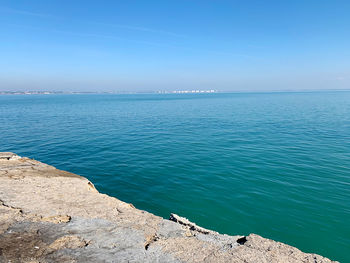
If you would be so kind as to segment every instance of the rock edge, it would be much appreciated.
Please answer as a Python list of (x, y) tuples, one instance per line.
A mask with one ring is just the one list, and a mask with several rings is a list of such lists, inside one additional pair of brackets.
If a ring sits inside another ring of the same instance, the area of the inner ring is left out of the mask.
[(98, 192), (90, 181), (83, 177), (57, 169), (52, 166), (27, 158), (22, 158), (13, 153), (0, 153), (0, 262), (39, 262), (43, 263), (50, 262), (238, 262), (313, 262), (322, 263), (335, 262), (315, 254), (303, 253), (297, 248), (252, 234), (245, 236), (228, 236), (201, 227), (178, 215), (170, 214), (170, 221), (141, 210), (137, 209), (132, 205)]

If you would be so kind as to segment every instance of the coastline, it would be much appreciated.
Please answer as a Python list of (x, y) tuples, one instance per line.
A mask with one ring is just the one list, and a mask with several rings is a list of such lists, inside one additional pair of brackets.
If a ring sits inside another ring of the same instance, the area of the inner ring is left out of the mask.
[(173, 214), (167, 220), (136, 208), (132, 205), (98, 192), (88, 179), (71, 173), (59, 170), (49, 165), (27, 158), (22, 158), (12, 153), (0, 153), (0, 262), (188, 262), (334, 262), (316, 254), (303, 253), (297, 248), (252, 234), (245, 236), (238, 235), (232, 236), (222, 234), (200, 227), (184, 218)]

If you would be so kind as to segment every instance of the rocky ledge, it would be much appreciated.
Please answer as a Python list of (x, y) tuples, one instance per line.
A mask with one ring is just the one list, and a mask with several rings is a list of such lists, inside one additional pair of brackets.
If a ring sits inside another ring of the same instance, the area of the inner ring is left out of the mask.
[(247, 236), (232, 236), (224, 235), (200, 227), (186, 219), (173, 214), (167, 220), (136, 208), (132, 205), (98, 192), (90, 181), (77, 175), (63, 171), (29, 158), (22, 158), (12, 153), (0, 153), (0, 262), (108, 262), (296, 262), (332, 262), (331, 260), (315, 254), (308, 254), (288, 245), (251, 234)]

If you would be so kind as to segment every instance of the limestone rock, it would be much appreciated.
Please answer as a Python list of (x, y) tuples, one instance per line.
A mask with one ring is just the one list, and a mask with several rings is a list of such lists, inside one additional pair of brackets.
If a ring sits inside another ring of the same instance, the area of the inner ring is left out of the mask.
[(238, 262), (300, 262), (327, 263), (332, 261), (319, 255), (303, 253), (296, 248), (252, 234), (248, 236), (227, 236), (201, 227), (180, 216), (173, 214), (167, 220), (144, 211), (136, 209), (132, 205), (98, 192), (90, 181), (77, 175), (67, 172), (58, 170), (51, 166), (28, 158), (22, 158), (12, 153), (0, 153), (0, 262), (85, 262)]

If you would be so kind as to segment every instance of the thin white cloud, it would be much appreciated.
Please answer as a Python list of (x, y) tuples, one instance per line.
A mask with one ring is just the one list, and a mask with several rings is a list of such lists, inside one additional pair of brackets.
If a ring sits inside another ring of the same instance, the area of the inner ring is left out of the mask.
[(91, 22), (92, 24), (108, 26), (118, 28), (130, 30), (147, 32), (163, 34), (176, 37), (180, 37), (183, 38), (187, 36), (180, 34), (168, 31), (160, 30), (157, 29), (144, 27), (127, 25), (121, 24), (111, 24), (105, 23)]
[(18, 24), (5, 24), (8, 26), (17, 27), (26, 29), (37, 30), (45, 30), (49, 32), (64, 34), (72, 36), (80, 37), (95, 38), (99, 38), (124, 41), (142, 44), (157, 46), (168, 47), (173, 47), (171, 48), (179, 47), (176, 45), (171, 45), (163, 43), (148, 41), (138, 40), (126, 38), (110, 35), (99, 34), (91, 33), (82, 33), (70, 31), (53, 29), (49, 29), (41, 27), (33, 26)]
[(202, 52), (220, 55), (221, 56), (242, 57), (248, 59), (259, 59), (258, 57), (245, 54), (227, 52), (211, 49), (197, 49), (177, 44), (170, 44), (157, 42), (138, 40), (110, 35), (91, 33), (82, 33), (70, 31), (62, 30), (50, 29), (25, 25), (13, 24), (7, 24), (10, 26), (20, 27), (23, 28), (35, 30), (44, 30), (48, 31), (67, 35), (79, 37), (90, 38), (107, 39), (119, 41), (124, 41), (134, 43), (147, 45), (151, 46), (171, 48), (185, 50), (193, 52)]
[[(113, 24), (94, 22), (89, 22), (87, 23), (93, 24), (107, 26), (123, 29), (153, 33), (162, 34), (171, 36), (176, 37), (180, 37), (182, 38), (187, 36), (176, 33), (168, 31), (145, 27), (128, 25), (120, 24)], [(58, 18), (60, 17), (56, 16), (49, 14), (38, 13), (24, 10), (20, 10), (6, 7), (0, 7), (0, 12), (30, 16), (40, 17), (45, 18)], [(84, 23), (86, 22), (84, 21), (79, 21)]]
[(125, 38), (118, 37), (110, 35), (93, 34), (79, 33), (72, 32), (66, 31), (54, 30), (57, 32), (68, 34), (76, 36), (85, 37), (101, 38), (110, 39), (124, 41), (155, 46), (173, 48), (185, 50), (190, 51), (197, 51), (210, 53), (220, 55), (236, 57), (241, 57), (249, 59), (257, 59), (257, 57), (256, 56), (252, 56), (245, 54), (234, 53), (228, 52), (224, 52), (216, 50), (204, 49), (199, 50), (192, 48), (180, 45), (178, 45), (174, 44), (174, 45), (156, 42), (144, 41), (140, 40), (136, 40)]
[(176, 45), (167, 44), (163, 43), (146, 41), (129, 39), (110, 35), (96, 34), (84, 33), (80, 33), (72, 32), (68, 31), (54, 30), (55, 32), (72, 35), (72, 36), (85, 37), (101, 38), (117, 40), (124, 41), (155, 46), (164, 47), (174, 48), (186, 50), (191, 51), (198, 51), (211, 53), (219, 55), (232, 56), (237, 57), (241, 57), (255, 59), (257, 57), (244, 54), (225, 52), (214, 50), (207, 50), (203, 49), (199, 50), (192, 48), (174, 44)]
[(340, 76), (335, 79), (341, 81), (347, 79), (343, 76)]
[(266, 48), (264, 46), (260, 45), (253, 44), (249, 44), (248, 47), (258, 49)]
[(161, 43), (146, 41), (129, 39), (111, 35), (107, 35), (90, 33), (78, 33), (69, 31), (59, 30), (51, 30), (58, 33), (66, 34), (74, 36), (83, 37), (102, 38), (116, 40), (132, 42), (137, 43), (150, 45), (157, 46), (172, 47), (176, 47), (174, 46)]
[(21, 10), (5, 7), (0, 7), (0, 12), (8, 13), (13, 14), (17, 14), (21, 15), (32, 16), (46, 18), (52, 18), (57, 17), (50, 14), (37, 13), (35, 12)]
[[(124, 41), (155, 46), (182, 49), (182, 50), (206, 52), (219, 55), (238, 57), (242, 57), (250, 59), (259, 59), (255, 56), (251, 56), (246, 54), (233, 53), (217, 50), (213, 50), (197, 49), (189, 47), (182, 45), (174, 44), (170, 44), (148, 41), (129, 39), (111, 35), (107, 35), (91, 33), (83, 33), (73, 32), (61, 30), (48, 30), (54, 32), (72, 35), (72, 36), (85, 37), (102, 38), (116, 40)], [(176, 37), (183, 38), (187, 37), (184, 35), (178, 34), (173, 32), (160, 30), (151, 28), (134, 26), (118, 24), (113, 24), (93, 22), (80, 21), (78, 22), (114, 27), (131, 30), (163, 34)], [(0, 13), (3, 12), (25, 15), (40, 17), (49, 18), (58, 18), (63, 19), (63, 17), (60, 17), (49, 14), (45, 14), (20, 10), (4, 7), (0, 7)], [(45, 28), (34, 27), (26, 25), (10, 24), (9, 25), (18, 27), (29, 28), (39, 30), (41, 30)]]

